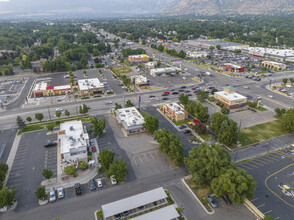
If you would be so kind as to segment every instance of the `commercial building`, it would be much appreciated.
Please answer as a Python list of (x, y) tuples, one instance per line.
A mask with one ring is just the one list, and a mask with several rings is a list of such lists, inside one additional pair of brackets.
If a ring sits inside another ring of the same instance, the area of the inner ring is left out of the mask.
[(167, 103), (160, 106), (160, 109), (163, 113), (165, 115), (173, 121), (178, 122), (185, 121), (188, 117), (188, 112), (180, 105), (176, 103)]
[(222, 66), (225, 71), (236, 72), (244, 72), (245, 68), (245, 66), (241, 66), (229, 63), (226, 63), (223, 65)]
[(181, 70), (177, 68), (165, 67), (167, 68), (162, 68), (150, 69), (150, 75), (154, 77), (159, 76), (163, 76), (176, 74), (181, 73)]
[(58, 133), (58, 143), (60, 147), (61, 160), (65, 162), (71, 163), (74, 162), (78, 163), (79, 161), (86, 160), (87, 158), (87, 145), (89, 141), (89, 137), (85, 127), (83, 125), (81, 121), (75, 121), (70, 121), (60, 124), (60, 129)]
[(222, 104), (230, 109), (232, 109), (246, 106), (247, 98), (244, 96), (237, 93), (235, 88), (231, 86), (226, 86), (223, 91), (217, 92), (214, 93), (214, 96), (215, 100), (221, 102)]
[(272, 61), (262, 61), (261, 64), (261, 66), (268, 68), (272, 68), (270, 69), (276, 68), (278, 70), (285, 70), (287, 69), (287, 65), (285, 64)]
[(269, 48), (255, 47), (250, 47), (242, 49), (242, 53), (258, 57), (262, 57), (266, 59), (273, 60), (281, 62), (285, 62), (288, 61), (293, 63), (294, 61), (294, 50), (285, 50)]
[(189, 58), (195, 58), (193, 59), (199, 58), (203, 58), (207, 57), (208, 53), (204, 51), (192, 51), (194, 52), (188, 51), (186, 56)]
[(148, 79), (146, 77), (139, 75), (137, 76), (131, 76), (131, 79), (134, 85), (140, 88), (143, 87), (148, 87), (149, 85)]
[(130, 108), (117, 109), (116, 112), (116, 119), (118, 124), (121, 128), (122, 132), (127, 136), (138, 133), (141, 133), (146, 131), (144, 127), (143, 128), (144, 118), (140, 113), (135, 107), (128, 107)]
[(144, 65), (145, 69), (152, 69), (156, 68), (157, 63), (154, 61), (153, 62), (149, 62)]
[(41, 97), (46, 97), (59, 95), (63, 95), (70, 94), (71, 92), (71, 87), (70, 85), (54, 86), (47, 86), (49, 85), (45, 82), (39, 82), (41, 83), (36, 83), (36, 85), (34, 87), (33, 92), (34, 98)]
[(188, 45), (188, 46), (201, 48), (208, 49), (212, 46), (216, 48), (218, 44), (219, 46), (220, 44), (220, 49), (229, 50), (233, 49), (232, 48), (232, 47), (239, 48), (245, 48), (249, 47), (248, 45), (237, 43), (227, 41), (223, 41), (219, 39), (198, 39), (196, 40), (188, 40), (184, 43)]
[(123, 219), (127, 219), (128, 217), (132, 219), (139, 220), (177, 220), (180, 215), (179, 214), (173, 205), (166, 206), (168, 203), (167, 198), (168, 196), (162, 187), (142, 193), (123, 199), (113, 202), (108, 204), (102, 205), (102, 208), (104, 220)]
[(98, 78), (89, 78), (91, 79), (86, 79), (78, 80), (79, 95), (82, 96), (87, 96), (93, 94), (103, 94), (104, 92), (104, 84), (100, 82)]
[(149, 56), (145, 54), (140, 54), (142, 55), (132, 55), (128, 56), (128, 61), (133, 63), (137, 63), (148, 62), (149, 60)]

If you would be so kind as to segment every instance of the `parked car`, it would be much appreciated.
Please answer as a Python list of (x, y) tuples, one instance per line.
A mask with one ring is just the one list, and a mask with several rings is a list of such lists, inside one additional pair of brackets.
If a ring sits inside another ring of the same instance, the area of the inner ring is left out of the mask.
[(102, 181), (99, 177), (96, 181), (97, 183), (97, 187), (100, 188), (104, 185), (102, 185)]
[(233, 204), (232, 203), (232, 202), (228, 197), (224, 191), (223, 196), (220, 197), (229, 205)]
[(62, 108), (58, 108), (57, 107), (56, 112), (60, 112), (64, 110)]
[(162, 96), (169, 96), (169, 94), (163, 93)]
[(162, 98), (162, 100), (169, 100), (167, 99), (169, 98), (166, 97)]
[(180, 89), (185, 89), (187, 87), (185, 86), (181, 86)]
[(184, 92), (186, 90), (182, 89), (179, 89), (178, 92)]
[(186, 90), (185, 93), (190, 93), (190, 90)]
[(94, 180), (92, 179), (90, 180), (89, 181), (89, 187), (91, 191), (92, 191), (96, 190), (96, 186)]
[(164, 92), (164, 94), (168, 94), (169, 96), (170, 92)]
[(54, 188), (50, 188), (49, 195), (49, 202), (55, 202), (56, 201), (56, 197), (55, 190)]
[(50, 142), (44, 145), (44, 147), (46, 147), (57, 146), (57, 143), (55, 142)]
[(179, 129), (183, 129), (188, 127), (185, 125), (181, 125), (180, 124)]
[(114, 177), (114, 175), (110, 177), (111, 183), (112, 185), (116, 185), (117, 183), (117, 181)]
[(90, 144), (91, 146), (95, 144), (94, 140), (90, 140)]
[(104, 102), (106, 103), (104, 104), (112, 104), (112, 101), (108, 100)]
[(155, 96), (151, 95), (150, 97), (149, 95), (149, 99), (155, 99)]
[(94, 146), (92, 146), (92, 151), (93, 153), (96, 152), (96, 147)]
[(243, 86), (244, 89), (248, 89), (250, 87), (246, 86)]
[(186, 95), (188, 96), (192, 96), (192, 94), (190, 93), (188, 94)]
[(75, 194), (78, 195), (82, 195), (82, 191), (81, 184), (80, 183), (76, 183), (74, 187), (75, 191)]
[(209, 201), (209, 202), (212, 206), (213, 208), (217, 208), (218, 206), (217, 202), (215, 200), (212, 196), (208, 195), (207, 197)]
[(269, 98), (273, 99), (274, 97), (272, 95), (268, 95)]
[(59, 199), (64, 198), (64, 189), (62, 188), (58, 188), (57, 193)]
[(191, 131), (190, 129), (186, 129), (185, 131), (184, 129), (184, 134), (188, 134), (192, 132)]
[(177, 92), (172, 92), (173, 96), (174, 95), (180, 94)]

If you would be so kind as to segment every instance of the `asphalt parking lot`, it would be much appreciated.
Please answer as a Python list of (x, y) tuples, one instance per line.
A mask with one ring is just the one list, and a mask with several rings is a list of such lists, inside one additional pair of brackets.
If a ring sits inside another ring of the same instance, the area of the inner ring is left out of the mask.
[(17, 205), (16, 211), (21, 210), (25, 210), (34, 207), (38, 207), (38, 201), (34, 193), (44, 179), (42, 172), (43, 168), (50, 169), (54, 173), (53, 177), (56, 176), (56, 168), (57, 170), (56, 158), (57, 156), (55, 147), (44, 148), (44, 144), (46, 144), (47, 140), (56, 141), (56, 134), (45, 135), (49, 131), (43, 130), (41, 131), (26, 133), (22, 135), (12, 168), (10, 174), (8, 181), (7, 186), (12, 186), (13, 184), (18, 191), (15, 198), (18, 202), (18, 207)]
[(18, 129), (9, 129), (7, 130), (1, 130), (0, 133), (0, 161), (6, 163), (12, 146), (14, 141), (17, 130)]
[(256, 189), (254, 193), (256, 197), (249, 199), (260, 211), (266, 215), (270, 215), (277, 219), (289, 220), (293, 219), (294, 207), (294, 198), (284, 194), (278, 184), (288, 184), (293, 190), (294, 184), (293, 168), (294, 166), (294, 157), (293, 153), (294, 151), (294, 147), (287, 147), (282, 149), (275, 151), (261, 157), (259, 157), (244, 163), (238, 164), (238, 168), (239, 167), (247, 171), (248, 174), (252, 175), (255, 180), (258, 184)]

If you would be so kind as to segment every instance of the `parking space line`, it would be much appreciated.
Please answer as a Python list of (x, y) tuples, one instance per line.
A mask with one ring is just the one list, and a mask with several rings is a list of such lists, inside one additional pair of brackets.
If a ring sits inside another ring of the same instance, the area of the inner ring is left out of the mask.
[(238, 166), (242, 166), (246, 168), (247, 169), (248, 169), (252, 170), (253, 169), (249, 167), (244, 165), (245, 164), (238, 164)]
[(275, 219), (280, 219), (280, 217), (276, 217)]
[(136, 167), (137, 165), (137, 160), (136, 162), (134, 155), (133, 157), (133, 162), (134, 160)]
[(272, 156), (276, 158), (277, 159), (281, 159), (280, 155), (275, 154), (277, 153), (273, 153), (269, 155)]
[(270, 163), (271, 162), (261, 160), (260, 158), (258, 161), (259, 162), (265, 165), (269, 165)]
[(255, 164), (259, 165), (260, 166), (264, 166), (264, 164), (261, 164), (253, 160), (249, 161), (252, 162)]
[(279, 151), (276, 153), (287, 158), (293, 158), (292, 155), (290, 155), (286, 153)]
[(265, 204), (263, 204), (258, 206), (255, 208), (259, 208), (265, 206)]
[(155, 153), (158, 157), (160, 160), (160, 157), (157, 152), (156, 150)]
[(151, 151), (149, 154), (154, 161), (156, 160), (154, 158)]
[(248, 162), (245, 163), (245, 164), (256, 168), (260, 168), (258, 166), (251, 164)]
[(144, 155), (146, 159), (148, 163), (149, 161), (149, 160), (146, 155), (145, 153)]
[(255, 198), (249, 201), (251, 201), (252, 202), (258, 200), (258, 197)]
[(139, 155), (139, 158), (142, 164), (143, 164), (143, 162), (141, 158), (141, 155)]
[(271, 157), (267, 158), (269, 157), (265, 156), (260, 158), (263, 159), (263, 160), (271, 162), (271, 163), (275, 161), (280, 161), (278, 159)]
[(271, 210), (269, 211), (268, 211), (262, 214), (264, 214), (265, 215), (273, 211)]

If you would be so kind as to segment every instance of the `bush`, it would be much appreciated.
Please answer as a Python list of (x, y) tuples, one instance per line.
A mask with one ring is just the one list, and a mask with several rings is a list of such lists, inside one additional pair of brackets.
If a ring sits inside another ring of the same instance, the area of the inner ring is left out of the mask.
[(65, 174), (69, 175), (73, 175), (75, 173), (76, 169), (74, 165), (69, 165), (65, 167), (64, 170)]
[(74, 173), (73, 176), (73, 177), (77, 177), (78, 175), (78, 173)]
[(94, 98), (102, 97), (101, 96), (101, 95), (95, 95)]
[(89, 97), (82, 97), (81, 99), (85, 100), (83, 99), (89, 99)]
[(207, 99), (211, 102), (214, 102), (215, 100), (213, 96), (211, 96)]
[(86, 161), (84, 159), (81, 163), (80, 161), (79, 168), (81, 170), (86, 170), (88, 167), (88, 165)]
[(86, 157), (88, 158), (87, 159), (88, 161), (92, 160), (92, 156), (90, 155)]

